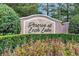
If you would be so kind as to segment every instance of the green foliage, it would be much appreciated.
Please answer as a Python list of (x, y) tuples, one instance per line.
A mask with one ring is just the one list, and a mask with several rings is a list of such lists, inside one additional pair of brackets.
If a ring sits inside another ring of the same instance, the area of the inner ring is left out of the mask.
[(65, 44), (63, 40), (53, 39), (48, 39), (44, 41), (38, 40), (37, 39), (34, 43), (32, 40), (25, 44), (23, 44), (19, 47), (15, 47), (17, 48), (13, 50), (13, 51), (12, 53), (9, 49), (5, 49), (3, 53), (2, 52), (2, 56), (79, 56), (79, 43), (77, 42), (67, 41)]
[(29, 42), (31, 39), (32, 41), (41, 40), (54, 39), (58, 39), (59, 40), (63, 39), (65, 43), (66, 42), (70, 40), (70, 41), (74, 41), (72, 40), (79, 42), (79, 35), (75, 35), (67, 34), (17, 34), (15, 35), (10, 35), (0, 36), (0, 53), (2, 53), (3, 52), (5, 48), (14, 49), (16, 47)]
[(6, 34), (11, 33), (15, 34), (20, 32), (20, 21), (18, 16), (13, 9), (8, 6), (4, 4), (0, 4), (0, 34)]
[(27, 3), (29, 4), (6, 4), (8, 5), (14, 9), (16, 13), (17, 12), (19, 15), (20, 16), (22, 17), (23, 15), (23, 17), (26, 16), (34, 14), (37, 14), (38, 12), (38, 7), (37, 9), (38, 5), (36, 4), (29, 3), (31, 4)]
[(75, 8), (74, 14), (75, 12), (75, 14), (79, 14), (79, 4), (77, 3), (74, 4)]
[(70, 28), (69, 26), (70, 30), (70, 33), (74, 33), (79, 34), (79, 14), (75, 15), (70, 21)]

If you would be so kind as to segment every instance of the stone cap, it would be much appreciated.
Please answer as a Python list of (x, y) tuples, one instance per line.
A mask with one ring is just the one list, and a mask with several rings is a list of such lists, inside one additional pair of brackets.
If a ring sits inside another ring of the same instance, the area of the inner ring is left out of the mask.
[[(47, 18), (52, 21), (58, 22), (62, 22), (62, 21), (51, 17), (46, 15), (40, 14), (36, 14), (28, 16), (19, 18), (22, 20), (27, 20), (34, 17), (43, 17)], [(63, 22), (66, 23), (70, 23), (68, 22)]]

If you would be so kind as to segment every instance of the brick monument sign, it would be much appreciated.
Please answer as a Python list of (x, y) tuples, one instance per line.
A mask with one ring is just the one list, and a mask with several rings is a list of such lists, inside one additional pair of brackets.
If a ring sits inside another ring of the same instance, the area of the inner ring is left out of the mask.
[(55, 19), (45, 15), (35, 14), (37, 15), (33, 15), (25, 17), (20, 18), (21, 20), (21, 34), (43, 34), (41, 33), (48, 34), (53, 34), (58, 33), (56, 34), (64, 33), (68, 33), (69, 22), (66, 22), (62, 23), (62, 21)]

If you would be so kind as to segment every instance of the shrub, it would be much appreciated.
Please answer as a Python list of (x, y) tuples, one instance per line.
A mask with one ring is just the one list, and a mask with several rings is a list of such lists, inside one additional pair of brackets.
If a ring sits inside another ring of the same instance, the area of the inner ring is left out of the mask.
[(69, 29), (70, 33), (72, 33), (79, 34), (79, 14), (78, 14), (73, 17), (72, 18), (70, 21), (70, 25)]
[(22, 44), (21, 47), (16, 47), (15, 51), (14, 49), (13, 52), (9, 51), (10, 50), (5, 49), (2, 55), (7, 56), (13, 56), (11, 55), (16, 56), (65, 56), (63, 55), (67, 56), (71, 56), (78, 55), (79, 57), (79, 43), (75, 42), (69, 42), (69, 41), (65, 43), (64, 44), (63, 40), (53, 39), (49, 39), (44, 41), (38, 40), (34, 41), (36, 42), (30, 41), (30, 42), (26, 44)]
[(13, 9), (8, 6), (4, 4), (0, 4), (0, 34), (11, 34), (9, 33), (14, 34), (20, 33), (20, 21), (18, 16)]
[(37, 40), (45, 41), (46, 40), (51, 39), (55, 39), (62, 40), (60, 39), (64, 40), (64, 44), (65, 43), (68, 41), (74, 41), (79, 42), (79, 35), (69, 34), (17, 34), (15, 35), (10, 35), (0, 36), (0, 55), (4, 50), (4, 49), (8, 48), (12, 50), (16, 48), (17, 46), (21, 46), (22, 44), (26, 44), (27, 43), (31, 40), (35, 42)]

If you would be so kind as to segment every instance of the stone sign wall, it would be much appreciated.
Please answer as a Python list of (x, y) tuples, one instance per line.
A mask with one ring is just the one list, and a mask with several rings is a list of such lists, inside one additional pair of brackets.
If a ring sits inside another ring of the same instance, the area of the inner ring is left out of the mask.
[(54, 19), (50, 17), (42, 15), (33, 15), (26, 17), (22, 17), (21, 20), (21, 34), (31, 34), (29, 33), (34, 34), (40, 34), (44, 33), (48, 34), (61, 33), (68, 33), (68, 25), (70, 24), (66, 23), (61, 24), (61, 21), (60, 21), (56, 19)]

